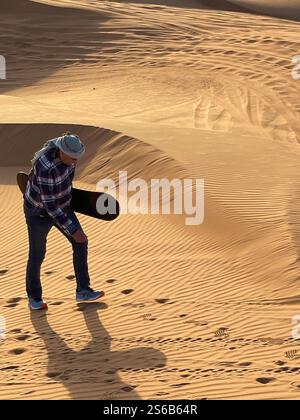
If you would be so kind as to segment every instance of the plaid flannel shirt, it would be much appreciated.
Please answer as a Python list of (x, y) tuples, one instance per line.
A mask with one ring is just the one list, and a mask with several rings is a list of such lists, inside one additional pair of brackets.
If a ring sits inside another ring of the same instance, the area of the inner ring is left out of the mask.
[(49, 149), (37, 159), (31, 171), (24, 198), (26, 206), (36, 214), (43, 215), (49, 215), (55, 222), (66, 234), (71, 235), (77, 231), (78, 227), (67, 215), (66, 211), (70, 206), (72, 195), (72, 181), (74, 177), (75, 167), (65, 165), (59, 158), (57, 149)]

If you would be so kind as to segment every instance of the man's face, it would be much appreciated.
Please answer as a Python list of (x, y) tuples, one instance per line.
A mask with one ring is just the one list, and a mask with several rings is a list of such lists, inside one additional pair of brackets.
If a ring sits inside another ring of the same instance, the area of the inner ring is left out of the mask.
[(74, 165), (75, 167), (78, 161), (78, 159), (76, 159), (72, 158), (61, 151), (60, 152), (60, 158), (63, 163), (68, 166)]

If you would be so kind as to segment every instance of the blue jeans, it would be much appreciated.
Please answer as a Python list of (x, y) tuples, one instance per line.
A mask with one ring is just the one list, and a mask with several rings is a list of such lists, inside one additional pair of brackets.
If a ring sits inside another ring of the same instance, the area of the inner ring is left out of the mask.
[[(77, 243), (72, 237), (67, 235), (54, 221), (50, 216), (43, 216), (31, 210), (24, 204), (24, 212), (28, 230), (29, 246), (29, 253), (26, 274), (26, 289), (28, 297), (38, 300), (42, 300), (42, 287), (40, 277), (41, 266), (46, 254), (46, 250), (47, 236), (53, 226), (54, 226), (64, 234), (71, 244), (73, 249), (73, 262), (77, 285), (77, 291), (88, 288), (90, 284), (90, 280), (88, 270), (88, 247), (87, 243)], [(78, 229), (82, 228), (73, 210), (69, 209), (67, 212), (69, 218), (78, 225)]]

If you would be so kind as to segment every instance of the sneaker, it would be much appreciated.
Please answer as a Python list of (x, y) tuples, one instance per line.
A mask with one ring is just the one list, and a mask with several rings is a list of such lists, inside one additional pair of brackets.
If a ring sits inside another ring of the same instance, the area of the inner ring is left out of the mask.
[(81, 290), (82, 291), (76, 292), (76, 301), (79, 302), (85, 302), (94, 301), (104, 296), (106, 294), (102, 291), (94, 291), (93, 289), (89, 288), (87, 289), (83, 289)]
[(47, 303), (42, 300), (40, 301), (38, 301), (32, 298), (29, 298), (29, 308), (32, 310), (47, 310), (48, 308), (48, 307)]

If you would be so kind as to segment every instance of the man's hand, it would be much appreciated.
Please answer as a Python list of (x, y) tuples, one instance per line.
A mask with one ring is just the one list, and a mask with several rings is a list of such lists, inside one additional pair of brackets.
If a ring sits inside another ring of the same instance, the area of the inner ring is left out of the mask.
[(75, 242), (80, 243), (87, 243), (88, 241), (88, 239), (84, 232), (80, 229), (79, 230), (75, 232), (72, 236), (75, 241)]

